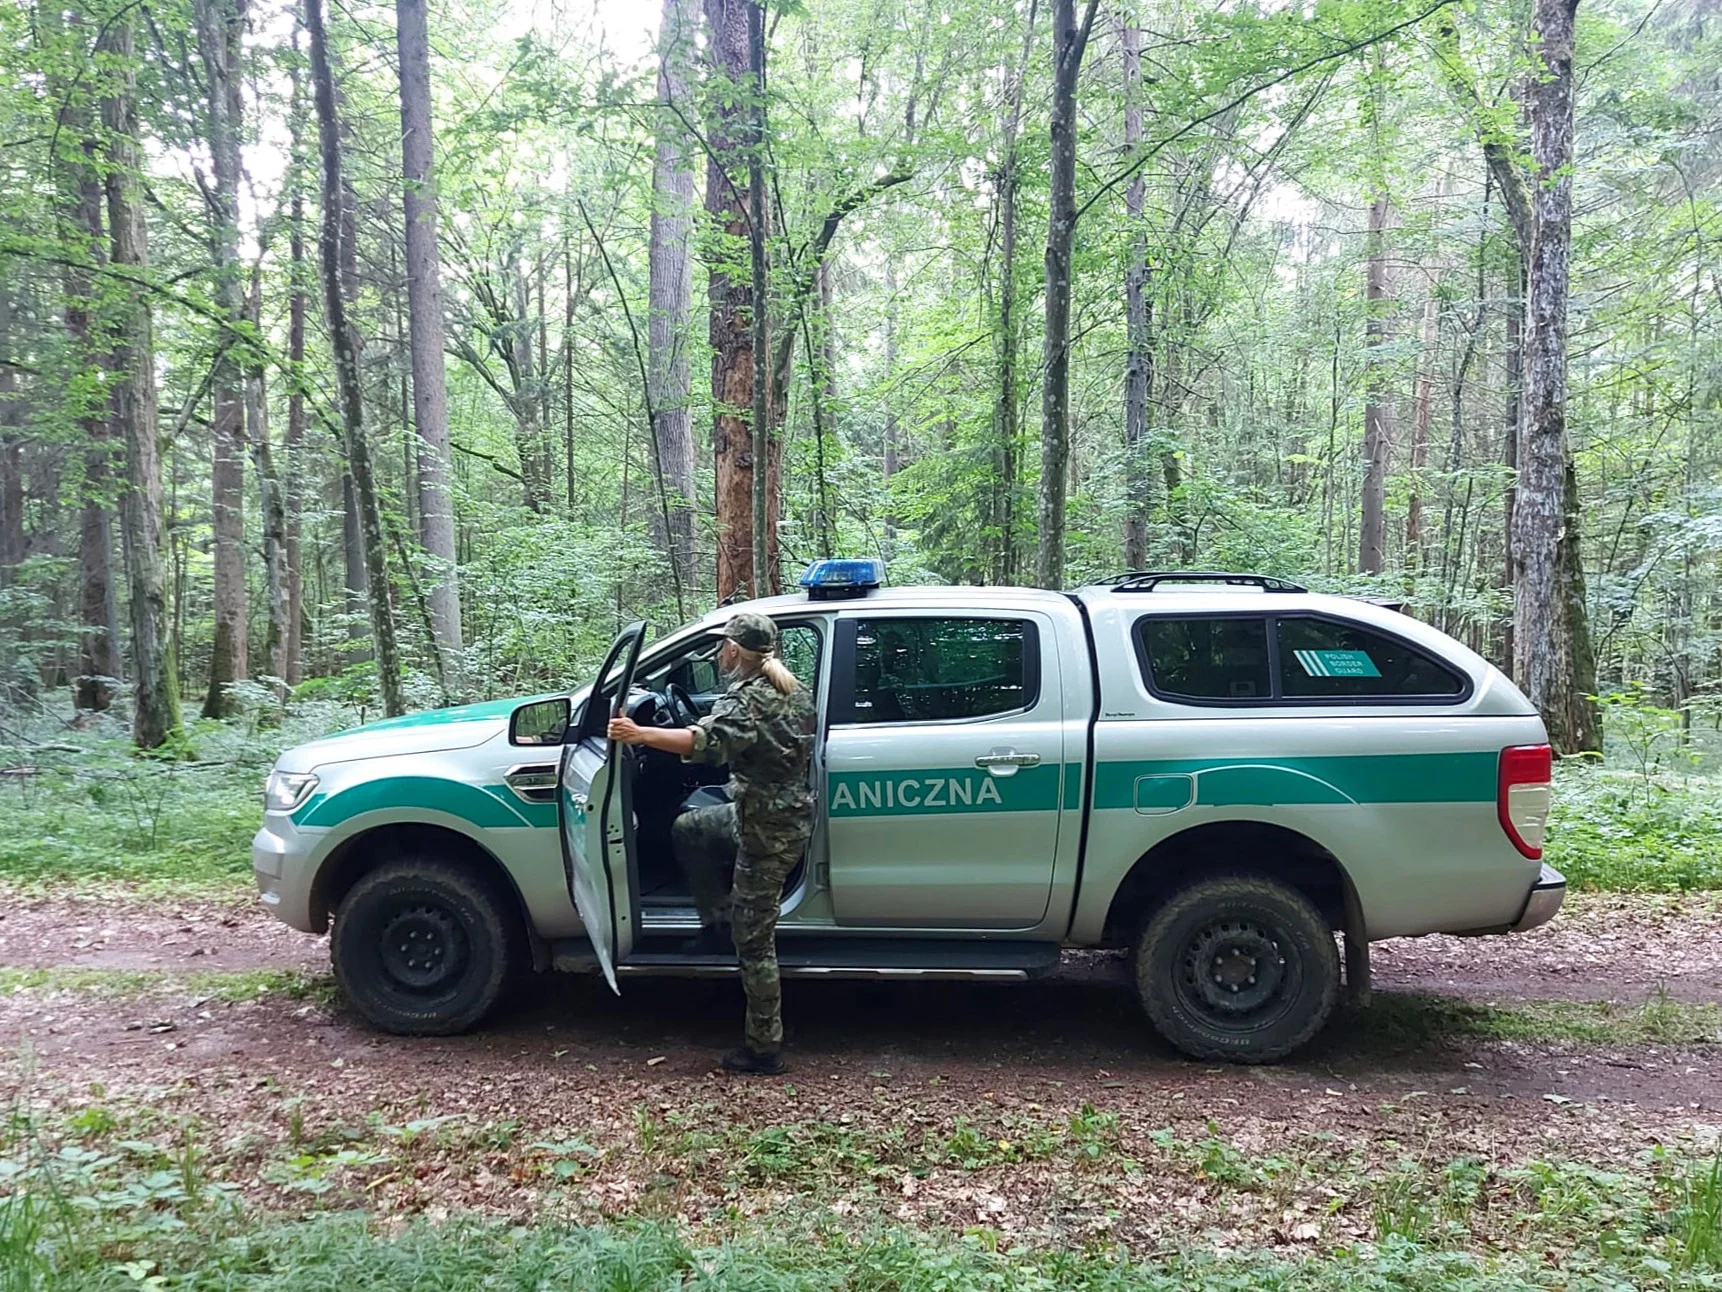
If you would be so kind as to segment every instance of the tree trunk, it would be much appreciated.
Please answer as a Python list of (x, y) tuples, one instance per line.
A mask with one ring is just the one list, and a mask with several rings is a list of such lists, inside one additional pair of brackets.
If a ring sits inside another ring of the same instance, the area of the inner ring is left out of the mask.
[(1051, 119), (1049, 226), (1045, 260), (1046, 286), (1041, 473), (1038, 504), (1039, 534), (1036, 568), (1037, 584), (1055, 590), (1063, 586), (1069, 451), (1069, 331), (1071, 296), (1071, 260), (1075, 229), (1076, 83), (1098, 0), (1091, 0), (1078, 27), (1073, 0), (1053, 0), (1054, 80)]
[[(180, 726), (178, 686), (168, 641), (163, 558), (163, 489), (158, 437), (152, 318), (148, 296), (140, 287), (128, 287), (116, 312), (113, 354), (113, 417), (125, 440), (127, 479), (120, 497), (119, 511), (128, 580), (128, 612), (132, 642), (134, 711), (133, 738), (139, 749), (154, 749), (165, 743)], [(105, 180), (112, 265), (124, 276), (140, 279), (148, 270), (148, 246), (138, 174), (141, 164), (135, 96), (135, 55), (131, 15), (113, 21), (101, 43), (114, 64), (109, 95), (102, 102), (102, 119), (109, 140)]]
[(323, 177), (323, 217), (320, 243), (326, 321), (332, 344), (345, 447), (362, 530), (365, 569), (370, 588), (370, 619), (385, 714), (393, 717), (405, 711), (382, 524), (369, 454), (364, 434), (362, 390), (356, 342), (348, 320), (341, 273), (342, 218), (346, 191), (342, 177), (341, 143), (322, 10), (322, 0), (307, 0), (306, 10), (310, 41), (310, 60), (319, 130)]
[(245, 439), (241, 329), (246, 314), (238, 251), (243, 93), (241, 66), (245, 0), (194, 0), (193, 11), (199, 52), (207, 89), (206, 137), (213, 169), (213, 188), (203, 187), (209, 222), (209, 244), (215, 279), (215, 299), (224, 327), (218, 339), (211, 380), (213, 457), (211, 483), (214, 627), (209, 682), (202, 709), (204, 717), (223, 717), (234, 708), (226, 688), (248, 676), (247, 611), (243, 506)]
[(425, 0), (397, 0), (397, 39), (400, 75), (405, 243), (420, 540), (430, 562), (426, 588), (431, 626), (443, 672), (440, 682), (446, 695), (463, 695), (462, 634), (451, 476), (451, 441), (447, 410), (444, 325), (437, 234), (437, 196), (434, 175), (428, 28)]
[[(888, 488), (899, 468), (899, 421), (897, 413), (897, 399), (890, 385), (895, 381), (898, 350), (896, 337), (898, 309), (898, 284), (892, 260), (887, 256), (884, 268), (885, 309), (884, 362), (886, 389), (883, 399), (882, 453), (881, 457), (882, 477)], [(897, 520), (896, 511), (887, 494), (887, 510), (885, 518), (885, 532), (887, 536), (887, 555), (894, 555)]]
[(283, 676), (290, 688), (297, 685), (303, 678), (303, 632), (304, 618), (301, 525), (304, 491), (301, 476), (306, 420), (304, 390), (305, 329), (306, 311), (303, 199), (304, 165), (303, 137), (304, 117), (298, 58), (298, 26), (293, 33), (294, 60), (291, 71), (290, 163), (288, 379), (287, 426), (283, 445), (285, 462), (283, 501), (285, 516), (284, 555), (286, 569), (287, 633)]
[(1020, 55), (1016, 66), (1008, 70), (1009, 96), (998, 179), (998, 219), (1001, 267), (998, 321), (998, 366), (994, 407), (995, 452), (997, 464), (997, 484), (994, 523), (998, 532), (993, 575), (995, 583), (1008, 584), (1016, 579), (1016, 499), (1020, 437), (1018, 409), (1018, 362), (1019, 324), (1015, 313), (1016, 295), (1017, 200), (1019, 181), (1019, 137), (1027, 65), (1032, 53), (1038, 1), (1030, 0)]
[(1439, 355), (1440, 324), (1439, 277), (1431, 280), (1422, 320), (1420, 360), (1416, 386), (1411, 457), (1411, 487), (1407, 510), (1405, 537), (1407, 562), (1420, 568), (1424, 565), (1423, 542), (1422, 473), (1426, 470), (1430, 445), (1436, 383), (1436, 366)]
[(1570, 261), (1574, 97), (1573, 58), (1576, 0), (1536, 0), (1532, 21), (1542, 68), (1530, 87), (1531, 151), (1537, 174), (1532, 189), (1535, 220), (1529, 262), (1524, 371), (1524, 421), (1520, 439), (1518, 485), (1513, 514), (1515, 581), (1514, 669), (1520, 685), (1545, 718), (1553, 743), (1564, 753), (1600, 749), (1600, 729), (1587, 694), (1594, 690), (1594, 676), (1580, 676), (1581, 667), (1591, 671), (1578, 558), (1579, 537), (1566, 431), (1567, 343), (1566, 323)]
[(542, 407), (540, 384), (533, 355), (530, 292), (519, 246), (510, 253), (506, 269), (513, 322), (507, 340), (510, 352), (509, 368), (514, 382), (514, 395), (511, 401), (515, 422), (516, 453), (520, 464), (525, 505), (534, 513), (544, 513), (549, 503), (548, 483), (543, 472), (543, 442), (545, 431), (540, 418)]
[[(265, 581), (266, 621), (264, 668), (279, 701), (285, 701), (290, 613), (287, 562), (287, 521), (281, 481), (275, 466), (269, 430), (265, 355), (254, 350), (245, 383), (247, 432), (259, 494)], [(260, 262), (253, 270), (248, 310), (251, 327), (262, 335), (261, 303), (262, 279)]]
[(752, 0), (746, 5), (750, 80), (748, 141), (750, 285), (750, 303), (753, 369), (751, 434), (754, 469), (751, 482), (753, 571), (751, 588), (757, 598), (777, 592), (779, 586), (769, 485), (774, 416), (768, 342), (769, 296), (764, 165), (765, 135), (765, 60), (762, 0)]
[[(1148, 482), (1148, 411), (1152, 378), (1152, 359), (1147, 281), (1144, 178), (1138, 170), (1126, 192), (1126, 213), (1132, 232), (1126, 275), (1125, 454), (1126, 493), (1124, 527), (1124, 559), (1127, 570), (1141, 570), (1147, 567), (1147, 523), (1150, 504)], [(1123, 66), (1125, 89), (1125, 158), (1133, 160), (1144, 136), (1140, 91), (1141, 29), (1128, 20), (1122, 31)]]
[(707, 176), (705, 206), (722, 240), (708, 267), (709, 339), (713, 353), (711, 375), (716, 497), (717, 598), (720, 602), (751, 583), (753, 568), (752, 496), (754, 459), (749, 426), (753, 398), (754, 370), (750, 280), (731, 271), (749, 227), (744, 157), (747, 126), (740, 104), (748, 78), (747, 0), (703, 0), (709, 28), (709, 79), (720, 87), (709, 108)]
[(1382, 573), (1386, 562), (1385, 491), (1392, 446), (1394, 414), (1383, 351), (1389, 340), (1388, 313), (1392, 305), (1386, 254), (1386, 231), (1389, 203), (1385, 193), (1378, 193), (1370, 204), (1368, 215), (1366, 287), (1365, 432), (1364, 448), (1365, 466), (1361, 505), (1359, 568), (1363, 573)]
[[(80, 710), (107, 711), (123, 671), (113, 559), (114, 439), (106, 402), (86, 394), (89, 404), (80, 409), (84, 470), (79, 539), (79, 645), (74, 681), (74, 705)], [(79, 259), (101, 266), (105, 261), (99, 147), (87, 109), (66, 96), (57, 123), (70, 142), (59, 160), (62, 216), (66, 233), (81, 243)], [(66, 326), (79, 362), (86, 372), (107, 376), (111, 358), (93, 334), (93, 274), (69, 263), (63, 270)], [(78, 22), (77, 15), (67, 14), (68, 23)]]
[[(656, 453), (669, 503), (669, 532), (655, 534), (684, 586), (693, 578), (693, 529), (695, 496), (688, 343), (691, 312), (692, 263), (688, 251), (694, 228), (694, 167), (684, 116), (693, 109), (689, 94), (698, 18), (693, 0), (664, 0), (659, 38), (660, 62), (657, 83), (658, 116), (649, 243), (648, 372)], [(655, 530), (663, 530), (662, 518), (656, 518)]]

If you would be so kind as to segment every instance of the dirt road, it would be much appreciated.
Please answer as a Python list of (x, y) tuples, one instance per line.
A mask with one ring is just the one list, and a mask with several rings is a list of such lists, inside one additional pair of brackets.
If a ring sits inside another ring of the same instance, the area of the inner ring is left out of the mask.
[[(1193, 1206), (1234, 1240), (1280, 1245), (1353, 1238), (1368, 1227), (1366, 1202), (1335, 1202), (1332, 1183), (1403, 1162), (1481, 1160), (1498, 1172), (1543, 1158), (1632, 1163), (1657, 1144), (1710, 1152), (1722, 1123), (1717, 1045), (1508, 1040), (1475, 1022), (1482, 1002), (1519, 1000), (1722, 1001), (1717, 903), (1582, 898), (1557, 929), (1517, 939), (1428, 939), (1380, 947), (1377, 1009), (1341, 1018), (1297, 1061), (1266, 1069), (1202, 1067), (1168, 1052), (1145, 1029), (1114, 958), (1076, 957), (1056, 979), (1018, 987), (791, 982), (785, 992), (796, 1071), (786, 1084), (727, 1078), (712, 1069), (740, 1020), (734, 983), (630, 981), (620, 1002), (594, 978), (547, 978), (478, 1035), (425, 1042), (384, 1037), (362, 1028), (322, 995), (226, 1000), (203, 971), (325, 970), (325, 944), (287, 932), (243, 904), (187, 903), (124, 910), (61, 899), (12, 905), (0, 922), (0, 965), (75, 970), (76, 985), (19, 975), (0, 1001), (0, 1091), (54, 1117), (100, 1102), (135, 1139), (163, 1126), (200, 1127), (214, 1171), (275, 1205), (304, 1206), (302, 1171), (321, 1172), (350, 1204), (435, 1212), (468, 1206), (517, 1213), (702, 1215), (711, 1208), (765, 1209), (812, 1187), (838, 1206), (871, 1207), (903, 1219), (1067, 1239), (1101, 1228), (1140, 1245), (1189, 1230)], [(1292, 1182), (1266, 1191), (1224, 1183), (1230, 1154), (1241, 1180), (1293, 1163)], [(1118, 1169), (1071, 1170), (1085, 1134)], [(127, 972), (125, 990), (103, 990), (101, 969), (164, 970), (158, 985)], [(1024, 1143), (1054, 1144), (1056, 1160), (1020, 1159)]]

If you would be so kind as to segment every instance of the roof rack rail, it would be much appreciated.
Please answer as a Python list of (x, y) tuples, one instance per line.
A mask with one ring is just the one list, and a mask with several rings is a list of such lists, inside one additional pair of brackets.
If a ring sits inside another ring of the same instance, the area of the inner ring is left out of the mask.
[(1231, 572), (1172, 571), (1168, 572), (1128, 572), (1106, 581), (1117, 592), (1151, 592), (1161, 583), (1213, 583), (1242, 587), (1255, 587), (1267, 592), (1292, 593), (1306, 593), (1307, 589), (1291, 582), (1270, 576)]

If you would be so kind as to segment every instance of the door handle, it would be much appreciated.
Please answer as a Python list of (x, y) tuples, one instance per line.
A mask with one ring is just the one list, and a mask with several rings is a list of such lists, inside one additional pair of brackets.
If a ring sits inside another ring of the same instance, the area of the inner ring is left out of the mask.
[(976, 766), (985, 769), (1004, 767), (1033, 767), (1040, 765), (1041, 757), (1038, 753), (1018, 753), (1014, 751), (1000, 751), (978, 756), (974, 760)]

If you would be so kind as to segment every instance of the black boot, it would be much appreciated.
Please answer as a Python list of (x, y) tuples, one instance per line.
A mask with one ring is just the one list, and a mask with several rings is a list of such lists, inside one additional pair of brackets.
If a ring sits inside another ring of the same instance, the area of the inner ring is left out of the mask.
[(779, 1051), (762, 1052), (745, 1045), (724, 1055), (721, 1061), (723, 1069), (733, 1074), (781, 1076), (787, 1071), (787, 1065)]
[(732, 932), (728, 925), (704, 925), (698, 933), (682, 944), (681, 953), (685, 955), (706, 958), (719, 958), (734, 959), (735, 951)]

